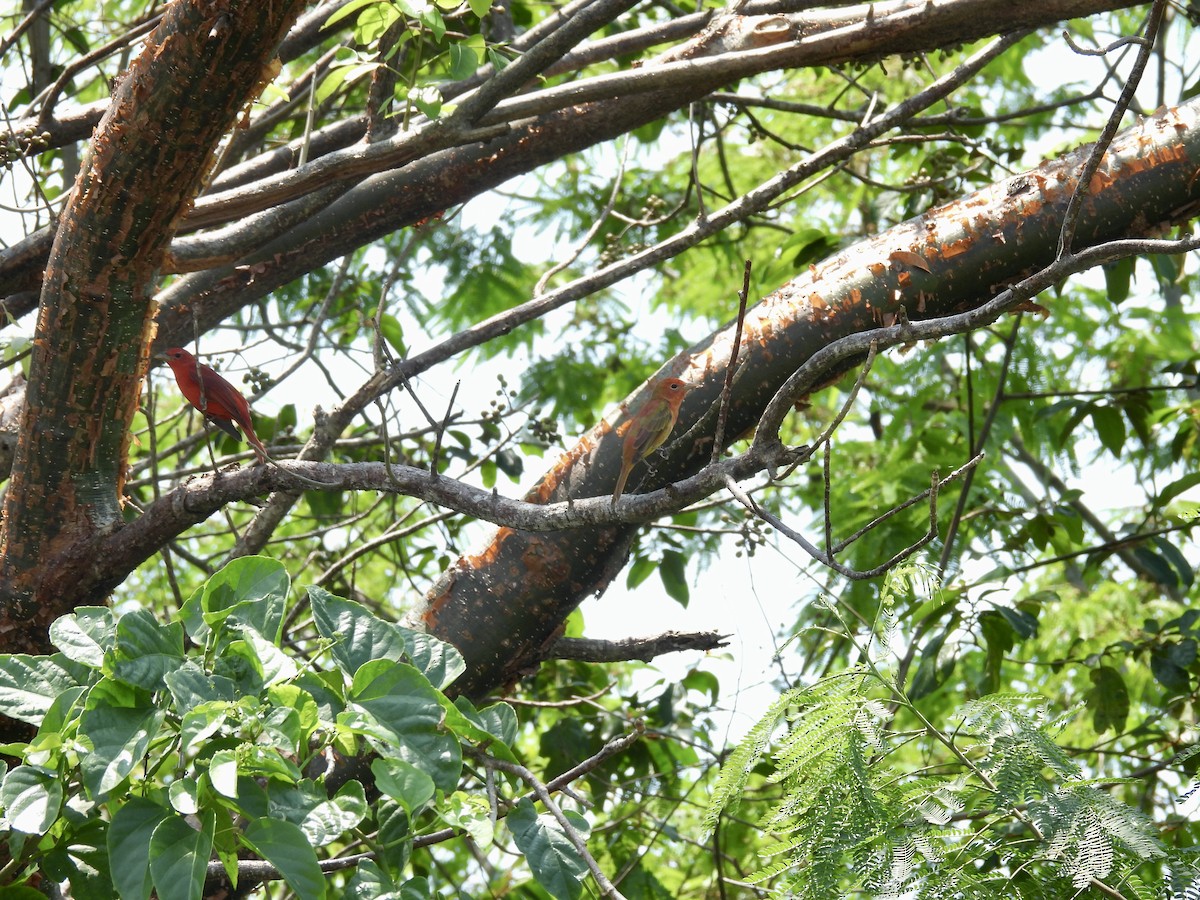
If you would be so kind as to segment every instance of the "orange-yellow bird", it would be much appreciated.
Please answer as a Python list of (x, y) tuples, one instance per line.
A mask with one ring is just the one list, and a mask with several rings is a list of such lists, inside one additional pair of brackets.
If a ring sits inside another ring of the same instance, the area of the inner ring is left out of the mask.
[(622, 451), (622, 465), (612, 497), (612, 503), (616, 503), (622, 494), (634, 463), (646, 458), (664, 443), (676, 424), (681, 403), (692, 386), (677, 378), (666, 378), (656, 385), (651, 396), (631, 418), (617, 428), (617, 433), (624, 436)]
[(199, 362), (192, 354), (181, 348), (168, 348), (163, 355), (174, 374), (181, 391), (190, 404), (202, 413), (208, 421), (240, 442), (243, 437), (236, 426), (240, 425), (261, 463), (267, 460), (266, 450), (254, 431), (249, 404), (239, 391), (212, 368)]

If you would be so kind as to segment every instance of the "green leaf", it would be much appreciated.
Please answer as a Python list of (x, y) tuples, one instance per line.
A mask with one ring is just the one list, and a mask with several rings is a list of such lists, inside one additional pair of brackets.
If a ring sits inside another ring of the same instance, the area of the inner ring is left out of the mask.
[(419, 813), (434, 796), (436, 787), (431, 777), (423, 771), (400, 759), (377, 758), (371, 762), (371, 770), (375, 778), (376, 785), (380, 791), (398, 802), (412, 815)]
[(1172, 658), (1172, 647), (1168, 645), (1158, 647), (1152, 652), (1150, 661), (1152, 674), (1156, 681), (1171, 692), (1184, 693), (1190, 690), (1190, 680), (1189, 673)]
[(7, 827), (15, 831), (27, 834), (42, 834), (57, 820), (63, 797), (63, 787), (55, 772), (28, 765), (20, 765), (8, 772), (0, 788), (0, 803), (4, 808), (4, 821)]
[(1133, 554), (1145, 568), (1152, 578), (1159, 584), (1169, 588), (1175, 587), (1179, 582), (1178, 574), (1162, 556), (1145, 546), (1138, 546), (1133, 549)]
[(401, 900), (401, 896), (391, 876), (373, 861), (368, 859), (359, 863), (342, 896), (342, 900)]
[(108, 832), (108, 848), (112, 878), (118, 895), (125, 900), (148, 900), (152, 889), (150, 866), (150, 844), (155, 827), (173, 814), (169, 810), (145, 798), (132, 797), (114, 813)]
[(1185, 638), (1175, 643), (1167, 645), (1166, 652), (1170, 661), (1181, 668), (1186, 669), (1192, 666), (1197, 658), (1197, 641), (1192, 638)]
[(377, 5), (386, 5), (388, 0), (349, 0), (351, 1), (341, 6), (332, 12), (328, 17), (326, 21), (326, 26), (330, 26), (351, 16), (367, 7)]
[(164, 681), (171, 693), (177, 713), (185, 714), (201, 704), (213, 702), (232, 702), (237, 699), (238, 695), (235, 685), (230, 679), (206, 673), (197, 663), (187, 659), (175, 671), (167, 673), (164, 677)]
[(99, 669), (103, 662), (104, 653), (113, 645), (116, 633), (111, 610), (101, 607), (78, 607), (73, 613), (60, 617), (50, 626), (50, 640), (68, 659), (94, 669)]
[[(1022, 640), (1034, 637), (1038, 634), (1038, 621), (1035, 615), (1023, 609), (1017, 609), (1001, 606), (997, 606), (994, 611), (1000, 615), (1007, 621), (1016, 637)], [(1048, 600), (1058, 601), (1057, 595), (1050, 593)]]
[(67, 671), (47, 657), (0, 654), (0, 714), (35, 725), (40, 725), (44, 715), (59, 694), (70, 688), (77, 687), (78, 683)]
[(664, 552), (659, 567), (659, 574), (667, 594), (685, 608), (689, 605), (689, 590), (686, 580), (686, 558), (681, 552), (669, 550)]
[(243, 838), (248, 846), (278, 869), (292, 890), (303, 900), (321, 900), (325, 895), (325, 879), (320, 869), (316, 855), (304, 832), (292, 822), (266, 818), (251, 821), (243, 833)]
[(803, 269), (828, 255), (838, 244), (837, 236), (820, 229), (809, 227), (802, 227), (793, 232), (779, 247), (779, 256), (784, 258), (792, 271)]
[[(421, 673), (407, 664), (378, 660), (362, 667), (355, 678), (349, 710), (339, 717), (339, 724), (344, 724), (374, 739), (380, 754), (407, 762), (429, 775), (440, 789), (451, 792), (456, 786), (462, 768), (461, 749), (457, 738), (442, 727), (443, 712), (438, 693)], [(366, 720), (351, 714), (354, 707), (366, 714)]]
[(251, 630), (246, 630), (244, 644), (253, 654), (259, 665), (264, 683), (268, 685), (275, 685), (295, 678), (299, 670), (295, 661), (275, 645)]
[(1102, 265), (1105, 280), (1108, 299), (1116, 306), (1128, 298), (1135, 260), (1133, 257), (1126, 257), (1115, 262)]
[(150, 740), (157, 733), (166, 713), (150, 704), (148, 699), (116, 682), (104, 680), (91, 689), (79, 726), (80, 736), (93, 750), (82, 757), (80, 765), (85, 787), (93, 799), (102, 800), (139, 765), (147, 750)]
[(464, 42), (451, 43), (448, 49), (450, 64), (448, 77), (453, 81), (463, 80), (471, 76), (479, 65), (479, 58), (473, 49)]
[(1126, 435), (1125, 421), (1119, 410), (1110, 406), (1097, 406), (1092, 408), (1091, 417), (1102, 445), (1115, 456), (1119, 457), (1124, 446)]
[(400, 900), (433, 900), (435, 895), (431, 877), (418, 877), (407, 880), (401, 887)]
[(0, 900), (46, 900), (46, 894), (31, 887), (20, 885), (9, 885), (0, 888)]
[(1085, 698), (1086, 705), (1093, 712), (1093, 726), (1096, 733), (1101, 734), (1111, 727), (1118, 735), (1124, 731), (1130, 707), (1130, 697), (1123, 678), (1117, 670), (1107, 665), (1090, 670), (1090, 676), (1093, 686), (1088, 692)]
[(361, 666), (370, 661), (384, 659), (399, 661), (405, 656), (406, 648), (403, 638), (391, 625), (375, 616), (359, 604), (337, 597), (320, 587), (308, 586), (308, 591), (315, 624), (321, 636), (333, 642), (331, 649), (335, 662), (344, 673), (353, 677)]
[(451, 644), (424, 633), (414, 631), (380, 619), (360, 604), (334, 596), (324, 589), (314, 586), (307, 588), (315, 623), (320, 634), (333, 642), (331, 649), (335, 660), (342, 671), (353, 677), (362, 665), (373, 660), (411, 661), (436, 687), (445, 687), (466, 669), (460, 653)]
[(501, 702), (492, 704), (478, 711), (467, 698), (459, 696), (454, 699), (454, 708), (481, 733), (478, 739), (482, 742), (488, 742), (495, 746), (495, 740), (508, 747), (517, 739), (518, 722), (515, 710), (506, 703)]
[(211, 629), (225, 628), (235, 633), (243, 627), (251, 628), (267, 640), (277, 645), (281, 634), (284, 608), (290, 581), (282, 563), (265, 557), (249, 556), (233, 560), (212, 576), (182, 607), (181, 616), (189, 635), (198, 643), (205, 643)]
[(627, 588), (631, 589), (635, 588), (642, 583), (656, 570), (657, 566), (655, 561), (647, 557), (638, 556), (629, 567), (626, 580), (626, 584)]
[(1189, 473), (1174, 481), (1162, 489), (1155, 501), (1156, 507), (1164, 507), (1173, 499), (1200, 484), (1200, 471)]
[(83, 821), (69, 810), (64, 818), (76, 818), (66, 832), (67, 839), (61, 841), (39, 860), (41, 873), (50, 881), (70, 882), (72, 900), (112, 900), (115, 892), (109, 870), (109, 861), (105, 846), (107, 825), (96, 816)]
[(399, 625), (392, 625), (404, 640), (406, 655), (416, 668), (437, 688), (444, 689), (466, 670), (466, 664), (458, 650), (452, 644), (425, 633), (405, 628)]
[(405, 357), (408, 351), (403, 338), (403, 329), (398, 319), (390, 314), (385, 313), (380, 316), (379, 326), (381, 335), (398, 356)]
[(1153, 538), (1154, 543), (1158, 548), (1162, 555), (1177, 573), (1182, 584), (1187, 587), (1191, 587), (1195, 581), (1195, 574), (1192, 566), (1180, 550), (1163, 535), (1158, 535)]
[[(284, 757), (276, 748), (257, 745), (244, 746), (239, 758), (239, 772), (243, 775), (248, 775), (253, 778), (265, 778), (291, 785), (299, 783), (302, 779), (302, 774), (297, 766), (289, 759)], [(239, 778), (239, 792), (243, 782)]]
[(300, 826), (309, 844), (314, 847), (325, 846), (357, 826), (370, 813), (362, 784), (353, 780), (346, 783), (333, 798), (320, 802), (308, 812)]
[(158, 690), (162, 685), (166, 675), (178, 669), (184, 660), (182, 624), (175, 622), (165, 625), (160, 624), (149, 610), (136, 610), (121, 617), (116, 626), (116, 642), (106, 661), (105, 674), (150, 691)]
[(198, 795), (199, 790), (198, 785), (194, 779), (186, 778), (173, 779), (168, 788), (168, 795), (172, 808), (177, 812), (184, 815), (193, 815), (199, 810)]
[(163, 819), (153, 831), (150, 842), (150, 872), (159, 900), (198, 900), (202, 897), (208, 862), (211, 855), (215, 828), (215, 816), (209, 811), (203, 815), (199, 830), (181, 816), (171, 815)]
[(480, 846), (490, 846), (494, 836), (494, 826), (491, 820), (491, 808), (487, 799), (483, 794), (471, 795), (459, 790), (446, 797), (446, 802), (439, 806), (439, 813), (445, 822), (451, 826), (465, 831)]
[(237, 751), (232, 749), (221, 749), (212, 754), (209, 763), (208, 774), (210, 783), (216, 792), (231, 799), (238, 797), (238, 758)]
[(378, 827), (375, 844), (378, 862), (396, 877), (407, 867), (411, 855), (413, 836), (410, 817), (406, 810), (390, 798), (384, 797), (376, 805), (376, 813), (375, 817)]
[(440, 93), (434, 86), (413, 87), (406, 92), (407, 100), (423, 114), (432, 119), (438, 119), (442, 110), (442, 98)]
[(233, 705), (227, 701), (212, 701), (199, 704), (191, 709), (183, 716), (180, 727), (180, 735), (181, 753), (185, 759), (190, 759), (200, 753), (206, 741), (220, 730), (228, 721)]
[(708, 694), (710, 704), (716, 704), (720, 693), (719, 680), (715, 674), (697, 669), (692, 669), (683, 679), (681, 683), (684, 688)]
[(505, 820), (513, 835), (514, 842), (525, 856), (538, 883), (557, 900), (576, 900), (583, 892), (583, 876), (587, 869), (583, 860), (557, 822), (547, 816), (538, 816), (529, 798), (521, 798)]
[(982, 635), (987, 646), (987, 652), (984, 667), (984, 678), (980, 689), (981, 693), (993, 693), (999, 688), (1001, 668), (1005, 654), (1014, 646), (1014, 633), (1010, 622), (996, 610), (987, 610), (979, 616)]
[(921, 660), (909, 691), (909, 697), (914, 701), (930, 694), (943, 684), (955, 668), (957, 659), (953, 651), (943, 654), (943, 649), (947, 636), (947, 631), (943, 630), (928, 640), (920, 653)]
[(321, 80), (316, 90), (314, 99), (317, 104), (324, 103), (336, 94), (342, 86), (352, 84), (376, 71), (379, 67), (379, 62), (365, 60), (348, 63), (341, 63), (333, 65)]
[(293, 684), (272, 685), (268, 690), (268, 697), (271, 703), (294, 711), (296, 715), (296, 723), (300, 729), (299, 743), (305, 743), (320, 724), (320, 712), (312, 695)]
[(356, 20), (355, 29), (355, 38), (358, 43), (367, 46), (375, 45), (393, 24), (400, 19), (399, 11), (391, 4), (382, 3), (366, 7)]

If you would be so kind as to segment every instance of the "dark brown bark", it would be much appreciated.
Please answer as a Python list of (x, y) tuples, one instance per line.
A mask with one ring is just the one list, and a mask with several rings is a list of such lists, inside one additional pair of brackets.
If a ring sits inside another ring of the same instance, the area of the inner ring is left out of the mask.
[(269, 61), (304, 3), (296, 0), (275, 3), (226, 5), (197, 2), (174, 2), (117, 89), (95, 135), (59, 225), (46, 269), (21, 431), (4, 509), (4, 530), (0, 553), (0, 627), (10, 651), (45, 652), (47, 625), (76, 605), (74, 573), (86, 561), (92, 541), (121, 523), (120, 488), (132, 421), (137, 406), (155, 310), (152, 295), (161, 261), (180, 218), (199, 190), (218, 141), (234, 125), (245, 103), (273, 76)]
[[(773, 394), (809, 357), (839, 338), (893, 322), (902, 313), (917, 321), (977, 307), (1003, 289), (1053, 261), (1064, 211), (1089, 148), (1084, 149), (922, 215), (824, 261), (768, 296), (747, 315), (726, 434), (735, 436), (753, 427)], [(477, 697), (499, 689), (537, 666), (570, 612), (584, 598), (603, 589), (623, 564), (633, 530), (617, 527), (534, 534), (502, 527), (480, 551), (459, 559), (428, 594), (417, 620), (432, 633), (458, 646), (468, 667), (454, 688)], [(1075, 242), (1077, 249), (1121, 238), (1144, 236), (1196, 214), (1200, 202), (1200, 101), (1161, 113), (1118, 136), (1087, 190)], [(718, 401), (731, 349), (732, 325), (671, 360), (654, 377), (679, 376), (696, 385), (683, 404), (675, 434), (654, 466), (636, 468), (632, 482), (643, 492), (700, 470), (710, 459)], [(542, 502), (607, 495), (611, 490), (620, 464), (620, 438), (602, 421), (550, 470), (528, 498)], [(905, 263), (914, 255), (925, 261), (930, 271)], [(846, 369), (841, 363), (826, 373), (826, 382)], [(730, 272), (731, 293), (741, 274)]]

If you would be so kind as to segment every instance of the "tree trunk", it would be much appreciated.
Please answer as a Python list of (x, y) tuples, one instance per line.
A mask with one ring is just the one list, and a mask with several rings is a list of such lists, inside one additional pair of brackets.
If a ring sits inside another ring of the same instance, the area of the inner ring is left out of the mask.
[(92, 539), (114, 530), (122, 522), (121, 487), (132, 420), (137, 408), (154, 320), (154, 293), (159, 267), (179, 221), (202, 186), (219, 140), (232, 128), (245, 105), (273, 76), (271, 57), (304, 3), (298, 0), (213, 6), (198, 0), (176, 0), (118, 87), (100, 123), (58, 226), (44, 280), (22, 425), (4, 508), (3, 540), (0, 544), (0, 630), (6, 635), (5, 650), (46, 653), (48, 623), (75, 607), (76, 586), (87, 571)]

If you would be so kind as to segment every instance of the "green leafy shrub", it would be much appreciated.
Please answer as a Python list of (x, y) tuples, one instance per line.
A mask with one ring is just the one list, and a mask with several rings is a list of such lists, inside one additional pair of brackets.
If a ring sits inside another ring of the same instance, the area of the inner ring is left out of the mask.
[[(222, 880), (241, 887), (279, 878), (300, 898), (421, 898), (435, 895), (428, 866), (414, 861), (414, 850), (464, 832), (488, 844), (501, 816), (512, 810), (511, 835), (533, 875), (552, 896), (574, 900), (581, 892), (585, 863), (555, 818), (539, 815), (519, 791), (505, 800), (504, 788), (521, 786), (519, 777), (492, 778), (494, 801), (462, 791), (465, 752), (481, 761), (511, 764), (517, 717), (505, 703), (478, 710), (462, 698), (452, 701), (442, 692), (464, 668), (453, 646), (378, 618), (360, 605), (314, 587), (306, 591), (316, 633), (298, 647), (281, 642), (290, 582), (281, 564), (258, 556), (235, 560), (215, 575), (184, 604), (179, 621), (164, 624), (143, 609), (116, 616), (106, 608), (81, 608), (55, 622), (50, 635), (59, 652), (47, 657), (0, 655), (0, 713), (38, 728), (29, 742), (2, 747), (18, 764), (4, 770), (0, 785), (8, 884), (66, 883), (73, 898), (191, 900)], [(343, 773), (349, 761), (369, 762), (369, 776), (350, 780)], [(587, 823), (572, 813), (575, 835), (586, 835)]]

